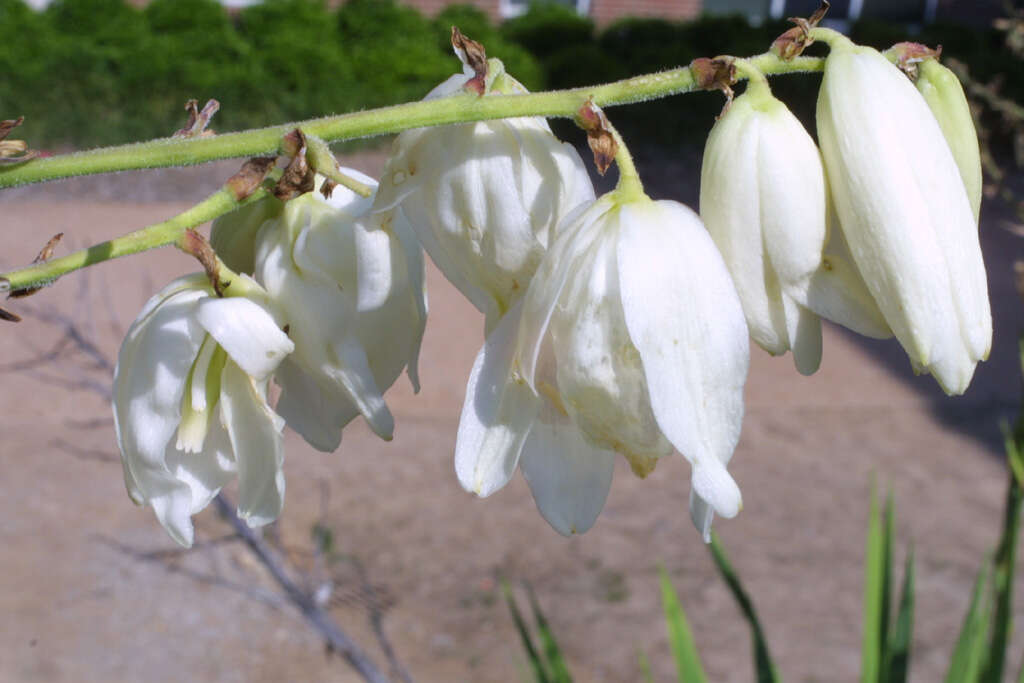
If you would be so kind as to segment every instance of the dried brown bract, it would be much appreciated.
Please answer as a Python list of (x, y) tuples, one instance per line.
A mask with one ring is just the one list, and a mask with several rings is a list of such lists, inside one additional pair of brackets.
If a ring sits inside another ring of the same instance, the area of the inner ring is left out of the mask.
[(786, 31), (775, 40), (771, 47), (771, 51), (782, 59), (788, 61), (801, 54), (803, 50), (814, 42), (810, 35), (810, 29), (816, 27), (825, 16), (830, 8), (830, 3), (826, 0), (822, 0), (821, 6), (808, 18), (789, 18), (788, 20), (797, 26)]
[(296, 129), (284, 137), (282, 148), (292, 157), (281, 178), (275, 186), (273, 192), (274, 196), (282, 201), (287, 201), (311, 191), (315, 188), (315, 173), (308, 163), (306, 157), (306, 140), (301, 130)]
[(722, 113), (727, 111), (734, 97), (734, 92), (731, 86), (736, 83), (736, 71), (734, 58), (727, 56), (721, 56), (713, 58), (698, 58), (692, 61), (689, 67), (693, 75), (697, 89), (710, 90), (720, 90), (726, 95), (726, 103)]
[(205, 137), (214, 135), (213, 130), (205, 130), (213, 116), (220, 108), (219, 102), (213, 98), (208, 101), (201, 111), (198, 110), (198, 100), (191, 99), (186, 102), (185, 108), (189, 116), (186, 126), (174, 133), (173, 137)]
[[(41, 263), (51, 258), (56, 246), (64, 236), (63, 231), (50, 238), (40, 251), (32, 262), (33, 265)], [(15, 291), (9, 293), (8, 298), (23, 298), (34, 294), (42, 289), (42, 287), (34, 287)]]
[(256, 157), (248, 160), (242, 165), (241, 169), (226, 182), (225, 188), (232, 193), (237, 201), (241, 201), (250, 196), (258, 189), (276, 162), (276, 157)]
[(887, 56), (891, 55), (896, 57), (896, 65), (913, 80), (917, 80), (918, 70), (918, 64), (929, 58), (940, 58), (943, 46), (933, 49), (919, 43), (909, 42), (902, 42), (894, 45), (885, 52)]
[(600, 175), (604, 175), (614, 160), (618, 150), (618, 145), (609, 122), (603, 111), (591, 99), (578, 110), (576, 120), (577, 124), (587, 133), (588, 144), (593, 152), (595, 164)]
[(217, 296), (222, 298), (224, 289), (229, 286), (231, 282), (222, 282), (220, 276), (220, 264), (215, 251), (206, 238), (194, 229), (188, 229), (181, 244), (182, 250), (196, 258), (202, 266)]
[(488, 72), (488, 64), (485, 50), (482, 44), (465, 36), (456, 26), (452, 26), (451, 33), (451, 41), (452, 45), (464, 63), (468, 64), (473, 70), (475, 75), (464, 87), (475, 92), (481, 96), (485, 94), (486, 88), (486, 79)]
[(16, 119), (4, 120), (0, 121), (0, 164), (6, 163), (10, 164), (23, 162), (36, 157), (39, 153), (34, 150), (30, 150), (26, 141), (22, 140), (5, 140), (11, 131), (21, 125), (24, 121), (24, 117), (20, 117)]

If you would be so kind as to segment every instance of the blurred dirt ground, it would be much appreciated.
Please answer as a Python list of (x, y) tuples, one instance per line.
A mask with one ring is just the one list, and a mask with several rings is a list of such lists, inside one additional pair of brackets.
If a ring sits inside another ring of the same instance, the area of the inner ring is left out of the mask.
[[(595, 528), (582, 537), (563, 539), (543, 522), (521, 477), (484, 502), (460, 490), (453, 473), (452, 454), (465, 382), (483, 333), (480, 316), (431, 268), (429, 278), (431, 315), (421, 361), (423, 391), (414, 397), (404, 376), (387, 395), (398, 426), (391, 444), (376, 439), (361, 421), (351, 425), (337, 454), (319, 454), (288, 434), (286, 511), (272, 533), (296, 564), (333, 581), (332, 614), (359, 642), (373, 646), (369, 614), (378, 609), (398, 656), (417, 681), (522, 681), (528, 677), (527, 665), (496, 579), (531, 583), (579, 681), (638, 681), (637, 653), (646, 652), (658, 681), (675, 680), (658, 596), (658, 566), (666, 566), (686, 608), (710, 678), (715, 681), (753, 680), (749, 632), (687, 516), (689, 466), (680, 456), (664, 461), (646, 481), (637, 480), (621, 462), (605, 509)], [(163, 250), (70, 276), (29, 300), (8, 303), (26, 322), (2, 326), (0, 553), (0, 681), (208, 681), (356, 680), (342, 660), (326, 655), (323, 644), (211, 508), (196, 517), (199, 545), (182, 554), (146, 510), (133, 507), (124, 491), (108, 406), (102, 396), (121, 335), (146, 299), (169, 279), (196, 266), (178, 252)], [(912, 679), (931, 682), (943, 676), (979, 564), (998, 537), (1005, 482), (998, 423), (1015, 415), (1020, 386), (1014, 348), (1024, 317), (1012, 285), (1011, 263), (1024, 252), (999, 215), (987, 211), (982, 230), (996, 319), (996, 347), (965, 398), (946, 399), (928, 377), (914, 378), (896, 342), (872, 343), (829, 326), (821, 372), (808, 379), (796, 374), (788, 357), (774, 359), (754, 349), (743, 436), (731, 468), (744, 491), (744, 512), (716, 526), (758, 608), (781, 673), (792, 682), (856, 680), (859, 664), (862, 562), (870, 482), (891, 490), (897, 506), (897, 567), (911, 542), (917, 561), (917, 600)], [(74, 181), (56, 187), (15, 189), (0, 196), (4, 268), (28, 262), (52, 233), (67, 232), (60, 254), (171, 216), (196, 199), (215, 189), (234, 166), (218, 164), (198, 168)], [(663, 163), (651, 193), (694, 201), (693, 171)], [(60, 321), (74, 320), (99, 351), (92, 360), (56, 345), (64, 332)], [(326, 567), (311, 558), (311, 530), (318, 522), (331, 530), (335, 553)], [(383, 154), (366, 152), (350, 163), (377, 173)], [(1024, 646), (1018, 633), (1008, 668), (1015, 674)], [(24, 361), (54, 350), (48, 361), (26, 367)]]

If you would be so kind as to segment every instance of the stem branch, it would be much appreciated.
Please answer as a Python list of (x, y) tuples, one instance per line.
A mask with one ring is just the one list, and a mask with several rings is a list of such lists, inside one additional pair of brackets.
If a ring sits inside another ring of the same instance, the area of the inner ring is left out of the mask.
[(48, 285), (66, 273), (104, 261), (179, 242), (188, 230), (268, 195), (268, 191), (262, 187), (240, 202), (230, 190), (222, 188), (200, 203), (170, 219), (73, 253), (63, 257), (46, 261), (0, 275), (0, 292), (13, 292)]
[[(36, 159), (0, 168), (0, 188), (76, 176), (146, 168), (192, 165), (222, 159), (279, 153), (283, 136), (296, 128), (329, 142), (394, 133), (417, 127), (524, 116), (572, 117), (589, 98), (600, 107), (625, 104), (687, 92), (694, 88), (694, 78), (688, 66), (671, 70), (639, 76), (606, 84), (565, 90), (495, 97), (480, 97), (470, 94), (410, 103), (252, 130), (198, 138), (164, 138), (146, 142)], [(822, 71), (824, 62), (821, 58), (799, 57), (786, 62), (769, 52), (749, 59), (761, 71), (768, 74)]]

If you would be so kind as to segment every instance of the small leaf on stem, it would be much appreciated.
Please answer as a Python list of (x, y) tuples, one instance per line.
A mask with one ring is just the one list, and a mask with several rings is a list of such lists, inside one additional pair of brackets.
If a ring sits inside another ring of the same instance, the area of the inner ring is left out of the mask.
[[(38, 264), (51, 258), (53, 254), (54, 249), (63, 237), (65, 233), (61, 232), (50, 238), (31, 263)], [(42, 287), (34, 287), (11, 292), (7, 298), (23, 298), (31, 295), (39, 291)]]

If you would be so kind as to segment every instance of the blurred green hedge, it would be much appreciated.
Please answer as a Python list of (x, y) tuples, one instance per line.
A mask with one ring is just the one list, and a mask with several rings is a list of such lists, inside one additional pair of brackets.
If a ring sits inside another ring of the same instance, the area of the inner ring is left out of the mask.
[[(532, 89), (583, 86), (686, 64), (696, 57), (723, 54), (749, 55), (763, 52), (788, 25), (771, 22), (755, 28), (739, 17), (705, 17), (690, 23), (628, 18), (597, 31), (592, 21), (559, 4), (535, 5), (525, 14), (496, 28), (478, 8), (452, 5), (432, 20), (395, 0), (350, 0), (339, 9), (328, 9), (322, 0), (269, 0), (230, 16), (216, 0), (154, 0), (141, 10), (117, 0), (58, 0), (42, 13), (33, 12), (19, 0), (0, 0), (0, 119), (24, 114), (26, 123), (20, 134), (38, 147), (89, 147), (168, 135), (185, 124), (184, 102), (217, 98), (222, 106), (212, 125), (217, 130), (231, 130), (415, 100), (459, 68), (448, 42), (453, 23), (505, 62), (507, 70)], [(723, 103), (718, 93), (705, 93), (616, 108), (612, 117), (624, 134), (659, 143), (701, 143)], [(945, 45), (945, 53), (967, 63), (975, 76), (985, 80), (1003, 72), (1005, 94), (1024, 100), (1024, 73), (1006, 66), (1012, 64), (999, 32), (936, 24), (925, 28), (915, 41)], [(799, 76), (773, 79), (774, 90), (806, 122), (812, 121), (818, 76)], [(907, 37), (905, 26), (866, 21), (853, 26), (853, 39), (884, 48)]]
[(524, 48), (503, 38), (480, 11), (470, 7), (451, 7), (433, 21), (394, 0), (352, 0), (337, 10), (328, 9), (322, 0), (269, 0), (230, 16), (216, 0), (155, 0), (140, 10), (120, 0), (58, 0), (40, 14), (28, 9), (21, 0), (0, 0), (0, 118), (27, 117), (18, 134), (42, 149), (63, 146), (86, 147), (165, 136), (182, 127), (186, 119), (183, 106), (188, 99), (218, 99), (222, 106), (211, 126), (218, 130), (233, 130), (420, 99), (435, 85), (461, 68), (449, 45), (452, 22), (465, 26), (468, 34), (485, 40), (490, 54), (499, 57), (531, 89), (544, 85), (540, 67)]

